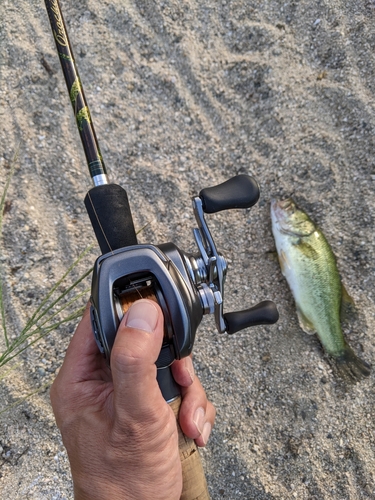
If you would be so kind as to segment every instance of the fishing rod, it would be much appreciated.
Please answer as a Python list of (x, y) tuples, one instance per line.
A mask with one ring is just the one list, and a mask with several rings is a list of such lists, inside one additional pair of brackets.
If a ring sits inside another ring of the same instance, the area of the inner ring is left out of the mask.
[[(157, 244), (138, 244), (127, 194), (120, 185), (109, 183), (104, 162), (100, 150), (58, 0), (45, 0), (47, 11), (90, 173), (94, 186), (86, 195), (84, 202), (102, 254), (96, 261), (92, 278), (90, 311), (92, 327), (99, 350), (105, 357), (108, 363), (120, 321), (132, 303), (141, 297), (156, 299), (164, 314), (164, 341), (156, 363), (158, 383), (164, 398), (172, 407), (177, 419), (181, 400), (180, 389), (173, 378), (171, 368), (173, 361), (191, 355), (197, 330), (204, 314), (213, 314), (218, 332), (231, 334), (251, 326), (275, 323), (278, 319), (278, 312), (274, 302), (266, 300), (248, 309), (224, 314), (224, 284), (227, 271), (227, 261), (218, 251), (204, 216), (228, 209), (252, 207), (259, 199), (259, 187), (255, 179), (247, 175), (238, 175), (218, 185), (201, 190), (198, 196), (193, 197), (193, 211), (198, 227), (193, 230), (198, 252), (194, 255), (185, 252), (172, 243)], [(200, 457), (194, 441), (185, 437), (178, 425), (180, 456), (182, 464), (183, 488), (181, 500), (210, 500)]]
[(101, 153), (87, 103), (73, 55), (73, 53), (67, 33), (65, 24), (58, 1), (54, 0), (46, 3), (47, 9), (63, 72), (68, 89), (83, 147), (85, 153), (90, 174), (95, 186), (103, 184), (108, 184), (107, 171)]

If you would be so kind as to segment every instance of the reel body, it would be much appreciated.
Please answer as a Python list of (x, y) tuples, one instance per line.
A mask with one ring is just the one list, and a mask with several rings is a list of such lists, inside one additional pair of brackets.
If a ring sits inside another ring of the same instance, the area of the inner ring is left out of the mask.
[[(164, 317), (164, 340), (161, 352), (157, 362), (157, 368), (166, 368), (176, 359), (180, 359), (189, 355), (192, 350), (196, 332), (203, 315), (200, 298), (183, 267), (177, 268), (182, 261), (176, 264), (169, 256), (156, 246), (150, 245), (137, 245), (124, 248), (98, 258), (95, 264), (92, 283), (91, 308), (91, 317), (93, 322), (95, 336), (99, 348), (104, 355), (109, 360), (118, 327), (121, 320), (128, 307), (136, 300), (140, 298), (150, 298), (157, 301), (161, 307)], [(173, 244), (166, 244), (171, 246), (171, 251), (175, 258), (179, 251)]]

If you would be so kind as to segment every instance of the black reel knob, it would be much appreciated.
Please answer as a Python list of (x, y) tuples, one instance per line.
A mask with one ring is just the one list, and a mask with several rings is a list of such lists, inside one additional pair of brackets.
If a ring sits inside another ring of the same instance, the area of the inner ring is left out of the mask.
[(228, 313), (224, 314), (224, 320), (226, 324), (228, 334), (233, 334), (245, 328), (258, 325), (262, 325), (273, 324), (277, 322), (279, 318), (279, 314), (274, 302), (267, 300), (260, 303), (246, 310)]
[(202, 189), (199, 194), (203, 204), (203, 211), (208, 214), (230, 209), (242, 209), (249, 208), (256, 204), (259, 199), (260, 193), (259, 186), (255, 179), (247, 175), (238, 175), (220, 184), (213, 187)]

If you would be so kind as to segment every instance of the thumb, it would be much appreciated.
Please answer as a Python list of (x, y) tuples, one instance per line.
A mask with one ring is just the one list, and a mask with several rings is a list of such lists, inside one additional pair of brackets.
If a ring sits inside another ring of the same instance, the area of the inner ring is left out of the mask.
[(121, 413), (132, 414), (138, 418), (141, 416), (142, 412), (159, 403), (162, 398), (156, 378), (157, 371), (155, 363), (159, 355), (162, 346), (164, 322), (162, 312), (158, 304), (150, 300), (141, 299), (133, 304), (129, 309), (120, 324), (111, 354), (111, 366), (114, 390), (114, 401), (116, 409)]

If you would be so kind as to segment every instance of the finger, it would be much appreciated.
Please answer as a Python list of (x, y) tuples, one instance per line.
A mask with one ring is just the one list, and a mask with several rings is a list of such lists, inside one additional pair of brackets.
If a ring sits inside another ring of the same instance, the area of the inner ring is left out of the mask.
[(63, 364), (58, 375), (60, 379), (64, 377), (66, 383), (73, 383), (80, 382), (87, 379), (90, 374), (90, 379), (97, 378), (95, 374), (99, 364), (102, 369), (105, 363), (104, 363), (95, 341), (90, 318), (90, 304), (88, 304), (85, 310), (82, 318), (71, 340), (66, 353)]
[(79, 384), (88, 380), (105, 379), (110, 380), (109, 369), (105, 366), (105, 362), (100, 353), (97, 347), (92, 330), (88, 305), (78, 326), (71, 340), (62, 365), (57, 376), (50, 389), (50, 399), (59, 425), (66, 416), (66, 414), (71, 414), (81, 406), (87, 403), (88, 394), (81, 388), (83, 384)]
[(145, 414), (149, 414), (151, 408), (155, 409), (162, 404), (166, 406), (156, 380), (156, 367), (155, 363), (160, 353), (163, 337), (163, 329), (164, 321), (160, 307), (153, 301), (142, 299), (133, 304), (128, 310), (119, 327), (112, 351), (111, 358), (111, 366), (114, 389), (114, 398), (116, 412), (119, 416), (123, 415), (126, 420), (127, 415), (141, 420)]
[(176, 382), (182, 387), (189, 387), (194, 381), (195, 377), (195, 373), (192, 361), (192, 357), (188, 356), (180, 360), (176, 360), (171, 367), (173, 376)]
[(198, 378), (196, 377), (193, 383), (188, 388), (182, 388), (182, 401), (179, 416), (179, 423), (184, 434), (194, 440), (198, 446), (204, 446), (207, 444), (214, 422), (216, 414), (216, 409), (208, 400), (205, 392)]

